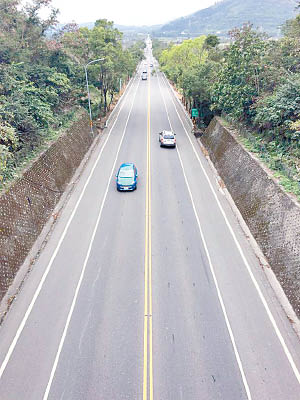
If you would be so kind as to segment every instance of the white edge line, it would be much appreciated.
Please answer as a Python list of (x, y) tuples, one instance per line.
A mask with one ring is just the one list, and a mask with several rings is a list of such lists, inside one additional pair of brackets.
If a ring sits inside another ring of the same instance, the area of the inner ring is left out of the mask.
[[(297, 380), (300, 385), (300, 373), (287, 346), (283, 337), (278, 327), (274, 317), (261, 290), (248, 262), (241, 247), (231, 226), (213, 187), (200, 159), (198, 154), (186, 129), (182, 120), (174, 103), (172, 96), (171, 95), (171, 100), (173, 104), (178, 117), (183, 127), (192, 147), (197, 159), (206, 178), (220, 210), (223, 216), (227, 226), (232, 236), (240, 254), (248, 272), (262, 302), (271, 323), (284, 351)], [(171, 86), (165, 77), (165, 79), (169, 88)], [(173, 88), (170, 89), (174, 92)], [(178, 104), (182, 107), (181, 103)]]
[(46, 389), (42, 400), (47, 400), (49, 394), (56, 370), (64, 343), (65, 339), (75, 306), (81, 285), (85, 272), (88, 261), (93, 244), (94, 240), (98, 227), (102, 214), (103, 209), (111, 181), (112, 176), (115, 169), (116, 164), (123, 141), (126, 132), (129, 119), (131, 114), (135, 99), (139, 86), (140, 81), (137, 86), (130, 110), (127, 118), (121, 139), (111, 171), (109, 179), (107, 184), (106, 189), (102, 202), (101, 206), (94, 229), (88, 249), (84, 262), (81, 274), (76, 288), (71, 306), (68, 315), (62, 336), (59, 345), (53, 365)]
[[(49, 272), (56, 256), (65, 237), (69, 227), (85, 192), (87, 186), (90, 180), (97, 165), (110, 136), (112, 130), (125, 103), (124, 101), (118, 112), (116, 119), (113, 124), (101, 149), (93, 167), (89, 175), (75, 206), (72, 212), (56, 247), (44, 273), (37, 288), (31, 301), (19, 326), (10, 346), (2, 363), (0, 369), (0, 380), (4, 372), (20, 336), (37, 299)], [(132, 86), (132, 84), (125, 95), (127, 96)]]
[[(206, 241), (203, 232), (201, 225), (190, 188), (185, 171), (180, 153), (177, 145), (176, 148), (179, 159), (187, 187), (191, 201), (193, 209), (197, 222), (201, 237), (204, 247), (211, 271), (217, 292), (218, 297), (222, 310), (233, 348), (236, 360), (239, 367), (240, 372), (246, 393), (248, 399), (251, 400), (251, 395), (248, 383), (245, 374), (239, 353), (236, 344), (234, 336), (229, 320), (224, 302), (221, 293), (215, 273)], [(172, 126), (167, 108), (164, 97), (161, 90), (160, 83), (159, 86), (163, 100), (169, 123), (171, 129), (172, 131)]]

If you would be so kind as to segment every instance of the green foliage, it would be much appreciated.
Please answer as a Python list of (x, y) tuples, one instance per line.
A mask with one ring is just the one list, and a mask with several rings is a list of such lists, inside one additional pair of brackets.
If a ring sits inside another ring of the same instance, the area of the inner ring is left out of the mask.
[(156, 38), (152, 39), (152, 48), (153, 56), (158, 60), (160, 59), (162, 51), (164, 51), (168, 46), (168, 44), (167, 43), (162, 41), (163, 40), (155, 39)]
[(54, 69), (46, 66), (38, 65), (27, 65), (23, 63), (18, 65), (14, 64), (0, 66), (0, 76), (2, 83), (0, 86), (1, 106), (2, 119), (15, 128), (21, 143), (35, 142), (40, 136), (40, 130), (44, 130), (55, 124), (55, 113), (63, 108), (71, 90), (71, 86), (68, 77), (64, 74), (59, 73)]
[(204, 46), (205, 40), (205, 35), (200, 37), (192, 40), (185, 40), (182, 44), (178, 45), (174, 45), (169, 48), (165, 50), (161, 53), (160, 62), (162, 66), (163, 71), (169, 76), (171, 80), (180, 85), (183, 77), (186, 71), (199, 65), (205, 62), (205, 60), (207, 57), (207, 51)]
[[(92, 60), (96, 59), (103, 58), (99, 63), (88, 66), (88, 77), (91, 87), (99, 88), (101, 100), (99, 104), (98, 110), (103, 113), (107, 112), (108, 104), (119, 90), (119, 85), (120, 79), (124, 82), (134, 71), (138, 62), (142, 58), (144, 43), (138, 42), (131, 48), (124, 50), (122, 47), (122, 33), (113, 27), (113, 23), (104, 19), (96, 21), (94, 29), (80, 28), (76, 25), (72, 25), (65, 29), (59, 37), (60, 43), (65, 52), (77, 63), (82, 65), (82, 67)], [(87, 103), (86, 98), (79, 103), (85, 106)], [(74, 75), (77, 84), (80, 79), (78, 75)]]
[(212, 87), (217, 77), (220, 65), (218, 56), (219, 52), (216, 47), (218, 44), (218, 39), (214, 34), (207, 37), (202, 36), (193, 40), (187, 40), (178, 46), (174, 44), (161, 52), (160, 61), (163, 70), (166, 74), (175, 84), (181, 88), (185, 99), (194, 108), (198, 108), (200, 116), (199, 123), (209, 123), (213, 115), (210, 109), (211, 103)]
[[(51, 6), (51, 0), (33, 0), (22, 8), (22, 2), (19, 0), (0, 0), (0, 32), (3, 32), (0, 36), (0, 63), (25, 62), (38, 62), (47, 50), (45, 40), (44, 42), (45, 33), (50, 27), (56, 24), (58, 11)], [(41, 11), (46, 8), (50, 13), (49, 17), (43, 21), (39, 16)]]
[(3, 180), (3, 176), (2, 171), (6, 170), (7, 162), (11, 157), (12, 159), (13, 151), (17, 148), (18, 140), (18, 139), (14, 128), (0, 119), (0, 179), (1, 183)]
[(205, 38), (204, 46), (208, 49), (211, 48), (215, 48), (216, 46), (220, 44), (220, 40), (216, 35), (210, 34)]
[(266, 52), (267, 44), (259, 33), (253, 31), (251, 25), (245, 25), (241, 30), (235, 29), (231, 34), (234, 41), (224, 53), (224, 61), (220, 70), (218, 79), (213, 89), (213, 107), (221, 110), (238, 118), (249, 118), (251, 114), (251, 105), (253, 101), (260, 93), (260, 89), (262, 82), (262, 72), (264, 68), (264, 64), (263, 59)]
[(182, 78), (182, 87), (185, 97), (192, 99), (193, 108), (198, 108), (201, 120), (206, 124), (208, 124), (212, 118), (213, 114), (210, 108), (211, 104), (211, 95), (212, 87), (215, 81), (218, 69), (218, 65), (214, 62), (208, 59), (204, 64), (199, 64), (190, 69), (186, 72)]
[[(24, 6), (22, 0), (0, 0), (0, 179), (14, 176), (13, 169), (27, 158), (26, 154), (35, 154), (35, 149), (41, 149), (44, 143), (53, 138), (53, 133), (70, 121), (79, 106), (88, 107), (84, 66), (92, 60), (103, 58), (102, 62), (89, 65), (88, 76), (92, 97), (93, 117), (106, 112), (115, 95), (120, 90), (120, 79), (123, 84), (135, 70), (138, 62), (143, 56), (144, 43), (138, 42), (132, 48), (122, 49), (122, 33), (115, 29), (112, 22), (103, 19), (96, 21), (94, 29), (80, 28), (75, 24), (68, 24), (49, 38), (47, 31), (56, 24), (57, 10), (51, 6), (52, 0), (32, 0)], [(40, 18), (41, 12), (45, 7), (50, 15), (45, 19)]]
[(295, 120), (297, 121), (291, 122), (290, 126), (289, 126), (291, 130), (297, 133), (297, 134), (300, 133), (300, 119)]
[(295, 140), (298, 142), (300, 138), (300, 132), (292, 128), (297, 128), (297, 125), (294, 125), (300, 114), (300, 74), (294, 74), (293, 79), (288, 81), (285, 83), (278, 86), (272, 94), (260, 98), (254, 106), (255, 112), (254, 122), (258, 128), (262, 130), (265, 129), (271, 130), (282, 138), (282, 140)]
[(136, 42), (130, 47), (129, 47), (128, 51), (130, 55), (131, 58), (132, 56), (132, 61), (136, 64), (144, 58), (144, 51), (143, 51), (146, 45), (144, 41), (140, 41), (140, 40)]
[(292, 38), (299, 39), (300, 37), (300, 15), (297, 15), (295, 19), (288, 20), (283, 27), (282, 30), (285, 36)]

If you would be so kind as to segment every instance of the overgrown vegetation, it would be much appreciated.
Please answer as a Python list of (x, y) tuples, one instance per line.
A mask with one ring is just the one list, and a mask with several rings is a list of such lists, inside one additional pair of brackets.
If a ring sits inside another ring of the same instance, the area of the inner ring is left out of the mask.
[(194, 40), (188, 40), (179, 45), (174, 45), (162, 52), (160, 58), (160, 62), (163, 70), (182, 92), (184, 100), (189, 108), (198, 108), (200, 116), (197, 122), (199, 126), (208, 124), (214, 114), (225, 115), (231, 120), (243, 125), (247, 131), (251, 130), (255, 143), (259, 143), (260, 152), (264, 158), (268, 158), (268, 165), (294, 183), (288, 185), (293, 192), (299, 195), (300, 169), (300, 14), (295, 19), (287, 22), (283, 29), (284, 35), (280, 40), (270, 40), (263, 34), (254, 30), (251, 25), (247, 24), (240, 29), (235, 29), (230, 32), (231, 42), (226, 48), (219, 47), (216, 35), (204, 36)]
[[(104, 115), (120, 87), (133, 73), (139, 60), (143, 58), (144, 43), (140, 42), (128, 49), (122, 49), (122, 33), (113, 27), (113, 23), (100, 18), (92, 29), (80, 28), (75, 24), (69, 24), (49, 38), (49, 30), (53, 32), (57, 21), (58, 10), (52, 7), (51, 0), (33, 0), (24, 7), (22, 0), (0, 0), (0, 187), (13, 176), (18, 168), (31, 154), (35, 154), (48, 141), (56, 137), (59, 130), (75, 118), (82, 108), (88, 109), (84, 65), (95, 59), (103, 59), (102, 61), (88, 66), (88, 75), (93, 107), (93, 116)], [(40, 16), (42, 9), (48, 10), (48, 17), (43, 20)]]

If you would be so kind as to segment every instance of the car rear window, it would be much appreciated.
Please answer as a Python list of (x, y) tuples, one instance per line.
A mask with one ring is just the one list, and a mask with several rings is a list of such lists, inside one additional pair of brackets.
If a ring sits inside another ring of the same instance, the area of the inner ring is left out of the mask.
[(174, 136), (172, 135), (167, 134), (169, 135), (164, 135), (164, 139), (174, 139)]

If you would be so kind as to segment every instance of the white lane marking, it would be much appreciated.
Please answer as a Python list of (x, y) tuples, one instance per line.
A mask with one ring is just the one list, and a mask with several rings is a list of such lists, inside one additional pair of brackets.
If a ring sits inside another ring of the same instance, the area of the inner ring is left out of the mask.
[[(11, 344), (1, 365), (0, 370), (0, 380), (2, 376), (13, 352), (20, 336), (37, 299), (49, 272), (56, 256), (64, 239), (75, 214), (82, 198), (85, 192), (87, 186), (100, 159), (104, 149), (107, 143), (111, 133), (115, 125), (121, 111), (125, 103), (125, 99), (118, 112), (116, 119), (113, 124), (101, 149), (93, 167), (91, 171), (83, 188), (79, 198), (72, 212), (66, 225), (59, 241), (55, 249), (48, 265), (41, 279), (39, 284), (19, 326)], [(126, 94), (126, 98), (128, 94), (133, 85), (131, 85)]]
[[(300, 373), (287, 346), (283, 337), (278, 327), (274, 317), (261, 290), (241, 247), (228, 219), (215, 191), (207, 174), (196, 150), (188, 133), (180, 116), (174, 103), (172, 96), (170, 96), (171, 100), (173, 104), (178, 117), (183, 127), (192, 147), (197, 159), (206, 178), (220, 210), (223, 216), (227, 226), (231, 234), (240, 254), (252, 281), (256, 289), (265, 309), (271, 323), (287, 358), (298, 382), (300, 385)], [(170, 85), (167, 80), (168, 88)], [(173, 91), (173, 88), (170, 89)]]
[[(211, 272), (217, 292), (218, 297), (222, 310), (231, 341), (235, 356), (240, 372), (248, 400), (252, 399), (249, 386), (246, 378), (244, 370), (238, 350), (236, 344), (233, 332), (229, 320), (224, 302), (222, 296), (214, 269), (211, 259), (210, 254), (203, 232), (194, 201), (187, 178), (178, 146), (176, 144), (176, 148), (179, 159), (191, 201), (193, 209), (198, 226), (200, 234), (204, 247), (205, 251), (209, 264)], [(158, 82), (161, 95), (162, 96), (166, 112), (170, 127), (171, 130), (173, 130), (166, 104), (164, 96), (161, 90), (161, 87), (158, 78)]]
[(122, 136), (119, 145), (109, 179), (107, 184), (105, 193), (102, 202), (95, 226), (88, 249), (81, 273), (74, 295), (70, 310), (68, 315), (63, 333), (60, 342), (55, 359), (51, 372), (50, 377), (42, 400), (47, 400), (51, 387), (59, 360), (60, 356), (64, 343), (64, 342), (73, 313), (77, 299), (88, 261), (93, 244), (94, 240), (98, 227), (102, 214), (103, 209), (113, 174), (126, 131), (129, 120), (135, 100), (136, 95), (139, 87), (140, 81), (135, 92), (130, 110), (127, 118)]

